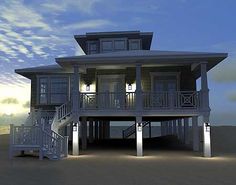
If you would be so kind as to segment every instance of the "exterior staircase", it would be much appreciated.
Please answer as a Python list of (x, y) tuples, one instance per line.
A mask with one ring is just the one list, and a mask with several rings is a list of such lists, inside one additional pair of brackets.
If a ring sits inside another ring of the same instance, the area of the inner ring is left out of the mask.
[(47, 111), (38, 109), (38, 110), (33, 109), (26, 120), (25, 125), (18, 126), (10, 125), (10, 158), (12, 158), (14, 151), (32, 151), (36, 150), (39, 151), (39, 158), (42, 159), (45, 157), (49, 158), (51, 160), (58, 160), (64, 157), (67, 157), (68, 153), (68, 136), (63, 136), (59, 134), (59, 129), (65, 126), (72, 121), (72, 106), (71, 102), (68, 102), (56, 108), (56, 111)]
[(51, 160), (58, 160), (68, 156), (68, 138), (69, 137), (65, 136), (64, 137), (53, 131), (49, 131), (45, 130), (40, 126), (27, 126), (23, 125), (19, 126), (14, 126), (14, 124), (10, 125), (10, 158), (12, 158), (14, 151), (33, 151), (37, 150), (39, 153), (39, 157), (42, 161), (43, 157), (45, 157), (49, 158)]
[[(136, 131), (136, 123), (132, 125), (126, 129), (122, 131), (123, 140), (125, 138), (131, 137), (129, 136), (133, 135)], [(149, 121), (144, 121), (146, 122), (142, 122), (142, 126), (143, 128), (151, 122)]]

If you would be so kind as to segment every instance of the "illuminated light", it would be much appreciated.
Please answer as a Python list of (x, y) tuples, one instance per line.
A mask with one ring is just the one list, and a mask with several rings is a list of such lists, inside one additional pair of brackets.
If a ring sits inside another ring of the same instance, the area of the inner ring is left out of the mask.
[(204, 149), (203, 147), (204, 151), (204, 157), (211, 157), (211, 145), (210, 130), (210, 123), (204, 123), (203, 125), (203, 129), (204, 145)]
[(136, 90), (136, 83), (131, 83), (133, 84), (130, 83), (128, 84), (126, 84), (126, 92), (135, 92)]
[(89, 84), (90, 85), (82, 83), (81, 86), (80, 91), (84, 93), (91, 92), (96, 92), (96, 87), (95, 83)]
[(128, 84), (128, 90), (132, 90), (132, 84)]
[(142, 123), (138, 123), (136, 127), (137, 127), (136, 130), (136, 137), (137, 151), (137, 155), (138, 157), (142, 157), (143, 155), (143, 145), (142, 147), (143, 143), (142, 130)]
[(86, 87), (86, 91), (90, 91), (90, 85), (87, 85)]
[(78, 128), (79, 124), (77, 123), (73, 123), (73, 134), (72, 138), (73, 142), (73, 149), (72, 147), (73, 153), (72, 151), (73, 155), (79, 155), (79, 130)]

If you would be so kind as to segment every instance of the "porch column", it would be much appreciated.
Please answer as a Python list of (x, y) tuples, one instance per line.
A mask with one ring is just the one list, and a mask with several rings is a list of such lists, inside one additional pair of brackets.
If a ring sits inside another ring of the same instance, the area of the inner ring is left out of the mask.
[(202, 102), (203, 120), (203, 152), (205, 157), (211, 157), (211, 142), (210, 129), (209, 118), (210, 114), (209, 99), (209, 93), (207, 75), (207, 63), (205, 62), (206, 63), (201, 63), (201, 91), (202, 99), (201, 104)]
[(189, 118), (184, 118), (184, 142), (187, 146), (189, 143)]
[(143, 142), (142, 127), (142, 117), (138, 116), (136, 118), (136, 142), (137, 152), (137, 156), (139, 157), (143, 156)]
[(72, 109), (73, 113), (73, 125), (72, 144), (72, 154), (75, 155), (79, 155), (79, 87), (80, 77), (79, 72), (79, 68), (78, 66), (74, 66), (74, 73), (73, 78), (74, 76), (73, 93), (72, 99), (73, 101), (73, 105)]
[(203, 117), (203, 156), (205, 157), (209, 157), (213, 156), (211, 154), (211, 142), (210, 127), (209, 118), (209, 114), (204, 114)]
[(201, 97), (202, 102), (201, 100), (202, 109), (203, 111), (208, 112), (210, 111), (209, 102), (209, 91), (208, 87), (207, 72), (207, 63), (201, 63), (201, 93), (202, 99)]
[(103, 139), (103, 121), (101, 119), (99, 122), (99, 139)]
[(193, 151), (199, 151), (199, 133), (198, 122), (198, 118), (197, 116), (193, 116), (192, 119), (192, 126), (193, 142)]
[(172, 125), (173, 123), (173, 134), (176, 135), (177, 135), (177, 129), (176, 124), (176, 120), (173, 120)]
[(104, 127), (105, 125), (105, 138), (108, 139), (110, 138), (110, 121), (105, 121), (104, 125), (105, 123)]
[(91, 119), (89, 119), (89, 143), (92, 143), (93, 141), (93, 120)]
[(172, 133), (172, 121), (168, 121), (168, 135), (171, 135)]
[(178, 119), (178, 137), (181, 141), (183, 137), (182, 130), (182, 119)]
[(95, 140), (98, 140), (98, 125), (99, 127), (98, 122), (96, 119), (95, 124)]
[(138, 111), (142, 111), (143, 105), (142, 105), (143, 103), (142, 98), (143, 100), (142, 96), (142, 92), (141, 79), (141, 64), (136, 64), (136, 110)]
[(81, 132), (82, 135), (81, 140), (82, 144), (82, 148), (83, 150), (87, 149), (87, 118), (86, 117), (82, 117), (82, 121), (81, 125), (82, 129), (81, 127), (82, 134)]

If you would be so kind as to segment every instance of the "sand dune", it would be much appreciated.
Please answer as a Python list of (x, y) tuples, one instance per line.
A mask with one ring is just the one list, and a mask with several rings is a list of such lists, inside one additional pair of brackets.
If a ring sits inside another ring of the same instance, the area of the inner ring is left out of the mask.
[(78, 157), (69, 156), (69, 158), (59, 161), (50, 161), (45, 158), (42, 162), (36, 157), (16, 157), (12, 160), (8, 160), (8, 140), (9, 135), (0, 135), (0, 185), (59, 185), (140, 185), (158, 185), (170, 185), (174, 184), (181, 185), (234, 185), (236, 182), (235, 170), (236, 172), (236, 127), (217, 127), (212, 129), (212, 137), (214, 153), (217, 156), (210, 159), (202, 158), (200, 153), (196, 153), (188, 150), (173, 150), (170, 148), (166, 150), (149, 149), (145, 150), (145, 157), (141, 158), (135, 157), (135, 150), (131, 148), (112, 150), (96, 150), (90, 149), (83, 153)]

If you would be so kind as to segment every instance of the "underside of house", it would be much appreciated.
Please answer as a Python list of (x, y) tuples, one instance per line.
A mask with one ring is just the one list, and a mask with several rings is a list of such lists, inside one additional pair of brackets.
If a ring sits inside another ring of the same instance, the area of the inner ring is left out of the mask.
[[(74, 37), (86, 55), (56, 58), (56, 64), (54, 65), (22, 69), (16, 69), (17, 73), (31, 80), (31, 108), (29, 116), (24, 125), (20, 126), (11, 125), (11, 139), (10, 156), (16, 151), (38, 150), (41, 159), (45, 156), (51, 159), (59, 159), (68, 155), (68, 140), (71, 141), (73, 155), (79, 155), (80, 149), (85, 150), (87, 146), (87, 141), (91, 143), (98, 140), (110, 138), (110, 127), (113, 121), (121, 123), (126, 122), (134, 123), (121, 131), (123, 139), (133, 137), (136, 141), (137, 156), (143, 156), (143, 129), (147, 126), (152, 129), (151, 124), (156, 122), (160, 123), (161, 136), (174, 135), (185, 144), (191, 144), (194, 151), (199, 151), (200, 143), (198, 117), (202, 118), (201, 122), (203, 133), (203, 156), (211, 157), (211, 147), (209, 118), (210, 114), (207, 72), (227, 57), (227, 53), (187, 52), (166, 51), (150, 50), (153, 32), (125, 31), (123, 32), (108, 32), (88, 33)], [(200, 77), (200, 88), (197, 88), (197, 81)], [(191, 136), (189, 131), (191, 125)]]

